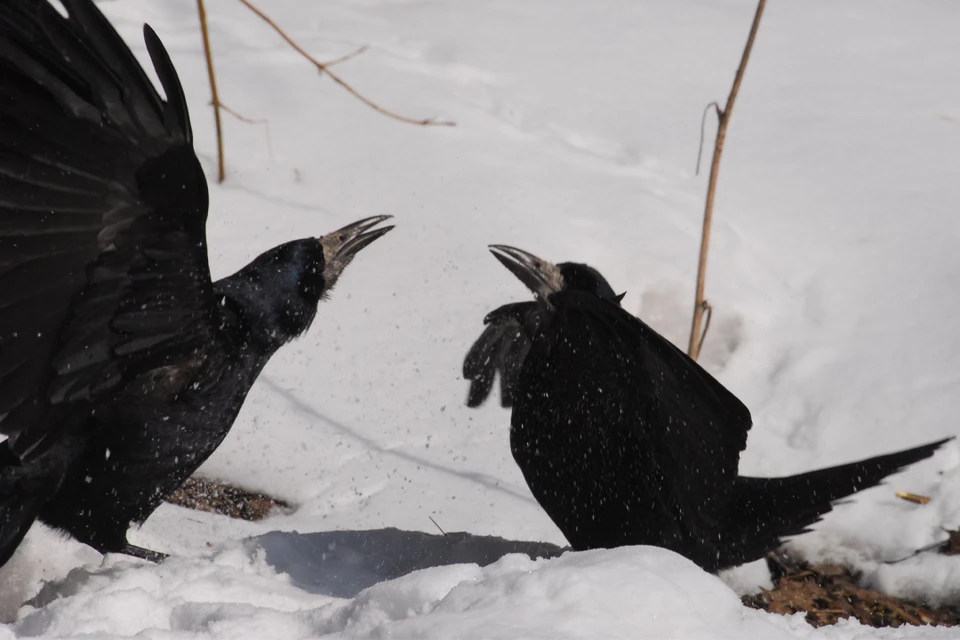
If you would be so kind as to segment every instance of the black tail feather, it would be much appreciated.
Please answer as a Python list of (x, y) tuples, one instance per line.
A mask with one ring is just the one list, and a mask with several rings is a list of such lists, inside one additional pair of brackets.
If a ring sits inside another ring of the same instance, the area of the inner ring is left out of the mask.
[(723, 551), (718, 563), (722, 566), (732, 566), (761, 558), (766, 552), (778, 546), (783, 538), (805, 532), (831, 510), (838, 500), (879, 484), (884, 478), (901, 470), (907, 466), (930, 457), (944, 444), (954, 438), (949, 438), (910, 449), (798, 475), (778, 478), (762, 478), (744, 477), (738, 478), (728, 517), (729, 526), (723, 528), (729, 532), (735, 532), (734, 539), (722, 540), (720, 546)]

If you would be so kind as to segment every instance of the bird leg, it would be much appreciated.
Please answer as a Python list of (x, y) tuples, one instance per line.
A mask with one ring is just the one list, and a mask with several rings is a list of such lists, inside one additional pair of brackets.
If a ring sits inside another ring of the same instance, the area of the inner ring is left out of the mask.
[(155, 563), (159, 563), (168, 557), (168, 554), (155, 551), (127, 543), (119, 550), (119, 553), (143, 559)]

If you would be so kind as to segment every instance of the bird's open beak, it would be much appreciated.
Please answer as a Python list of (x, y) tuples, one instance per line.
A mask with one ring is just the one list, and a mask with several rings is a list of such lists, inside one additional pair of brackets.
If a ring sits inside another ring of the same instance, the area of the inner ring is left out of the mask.
[(561, 272), (556, 265), (513, 247), (502, 245), (490, 245), (489, 249), (497, 259), (519, 279), (540, 299), (546, 301), (549, 296), (560, 291), (564, 286), (564, 282)]
[(358, 252), (395, 227), (391, 225), (371, 230), (375, 226), (393, 216), (384, 215), (362, 219), (318, 239), (323, 248), (325, 264), (324, 271), (324, 279), (328, 288), (334, 284), (339, 276)]

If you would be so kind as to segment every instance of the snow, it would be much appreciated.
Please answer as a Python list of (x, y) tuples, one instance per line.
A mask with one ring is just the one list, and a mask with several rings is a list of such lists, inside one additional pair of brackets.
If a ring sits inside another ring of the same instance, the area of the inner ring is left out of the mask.
[[(814, 630), (804, 622), (802, 614), (786, 617), (743, 608), (736, 594), (719, 579), (673, 552), (648, 546), (565, 554), (552, 560), (536, 560), (514, 553), (484, 567), (469, 563), (433, 567), (375, 584), (346, 599), (298, 589), (286, 575), (276, 573), (256, 545), (229, 543), (208, 557), (176, 557), (158, 567), (112, 556), (96, 569), (77, 568), (54, 586), (47, 585), (21, 612), (21, 619), (9, 630), (21, 637), (127, 637), (131, 636), (244, 639), (248, 638), (379, 637), (420, 638), (585, 638), (818, 638), (903, 637), (903, 631), (870, 629), (849, 621), (832, 628)], [(953, 638), (951, 629), (913, 629), (910, 638)]]
[[(529, 294), (486, 253), (487, 243), (507, 242), (552, 260), (580, 260), (598, 267), (626, 297), (623, 304), (681, 346), (688, 330), (706, 178), (694, 175), (701, 113), (708, 101), (725, 99), (755, 7), (754, 1), (498, 0), (331, 0), (321, 3), (275, 0), (262, 7), (321, 61), (370, 44), (369, 51), (335, 69), (368, 97), (405, 115), (455, 120), (457, 127), (420, 128), (392, 121), (368, 109), (313, 69), (237, 1), (206, 0), (222, 101), (246, 117), (268, 119), (269, 127), (224, 120), (229, 178), (211, 187), (210, 250), (214, 276), (228, 274), (268, 247), (295, 237), (321, 234), (364, 216), (394, 213), (398, 229), (365, 251), (349, 268), (309, 333), (274, 357), (252, 392), (232, 432), (201, 472), (289, 500), (297, 509), (252, 524), (164, 505), (130, 540), (174, 555), (159, 567), (96, 553), (37, 526), (0, 577), (0, 636), (195, 638), (358, 636), (431, 637), (949, 637), (948, 629), (872, 630), (852, 622), (814, 631), (798, 616), (787, 618), (744, 609), (735, 596), (768, 580), (756, 563), (715, 578), (663, 549), (636, 548), (544, 558), (471, 556), (456, 565), (435, 546), (424, 564), (382, 574), (371, 553), (395, 560), (405, 554), (362, 546), (339, 570), (350, 592), (321, 591), (331, 568), (308, 553), (322, 532), (368, 530), (379, 545), (392, 527), (408, 534), (445, 530), (564, 545), (563, 538), (532, 498), (508, 450), (508, 414), (494, 403), (469, 411), (459, 366), (488, 309)], [(958, 433), (960, 340), (956, 331), (960, 184), (960, 61), (956, 2), (887, 0), (769, 4), (729, 130), (718, 192), (706, 291), (716, 314), (700, 361), (751, 408), (755, 422), (740, 469), (748, 475), (783, 475), (882, 453)], [(790, 543), (809, 557), (853, 562), (870, 586), (910, 597), (960, 604), (960, 558), (926, 555), (891, 564), (960, 526), (960, 447), (955, 445), (834, 511), (816, 530)], [(167, 45), (187, 90), (200, 157), (209, 176), (215, 176), (213, 127), (194, 2), (125, 0), (99, 4), (144, 61), (141, 24), (149, 21)], [(924, 507), (894, 498), (897, 488), (932, 497)]]

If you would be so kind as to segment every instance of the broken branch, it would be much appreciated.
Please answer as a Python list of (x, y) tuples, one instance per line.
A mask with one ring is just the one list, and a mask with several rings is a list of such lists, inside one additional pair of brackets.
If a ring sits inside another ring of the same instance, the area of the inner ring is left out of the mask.
[[(389, 117), (399, 121), (422, 126), (455, 126), (455, 122), (445, 121), (440, 121), (430, 118), (418, 120), (406, 117), (385, 109), (364, 96), (334, 73), (329, 70), (330, 64), (324, 64), (315, 59), (301, 47), (289, 36), (270, 18), (248, 0), (238, 0), (274, 29), (295, 51), (315, 65), (321, 74), (325, 74), (356, 98), (371, 108)], [(355, 53), (334, 61), (335, 64), (358, 54)]]
[(330, 61), (323, 63), (323, 67), (325, 68), (345, 62), (365, 52), (370, 47), (367, 45), (363, 45), (355, 51)]
[(697, 354), (699, 354), (707, 335), (712, 317), (712, 307), (707, 300), (704, 300), (701, 306), (706, 318), (704, 322), (703, 330), (698, 341), (697, 348)]
[(246, 117), (222, 103), (218, 106), (225, 112), (232, 116), (236, 119), (247, 124), (258, 124), (264, 126), (267, 141), (268, 151), (272, 160), (273, 156), (272, 145), (269, 122), (267, 119), (255, 119)]
[(715, 109), (719, 118), (721, 114), (719, 104), (715, 101), (708, 103), (704, 109), (701, 122), (700, 139), (698, 150), (697, 162), (696, 163), (695, 175), (699, 175), (705, 136), (705, 123), (708, 112), (711, 106)]

